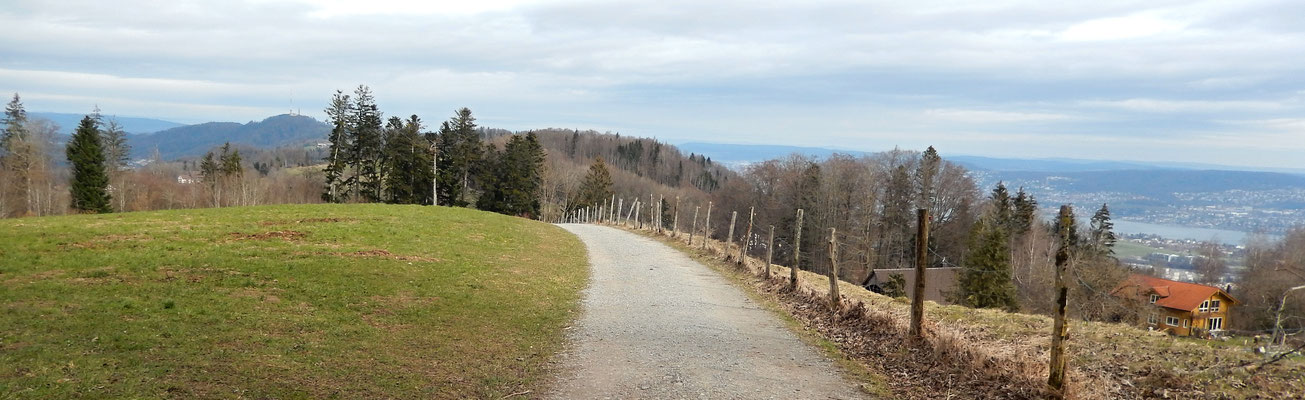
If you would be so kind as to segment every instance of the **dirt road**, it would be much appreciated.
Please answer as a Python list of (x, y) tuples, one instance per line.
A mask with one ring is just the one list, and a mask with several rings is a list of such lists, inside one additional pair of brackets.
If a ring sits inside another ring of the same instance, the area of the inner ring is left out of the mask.
[(682, 253), (653, 240), (613, 228), (589, 225), (565, 224), (564, 228), (576, 234), (587, 245), (594, 276), (583, 301), (583, 314), (571, 333), (571, 348), (562, 358), (565, 371), (549, 397), (560, 399), (852, 399), (867, 398), (854, 382), (844, 378), (838, 367), (789, 331), (778, 317), (754, 303), (721, 276)]

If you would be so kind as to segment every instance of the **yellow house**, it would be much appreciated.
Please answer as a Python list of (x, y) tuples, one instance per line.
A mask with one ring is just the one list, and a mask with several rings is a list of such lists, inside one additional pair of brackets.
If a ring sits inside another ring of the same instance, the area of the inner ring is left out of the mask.
[(1236, 300), (1219, 287), (1163, 279), (1137, 274), (1133, 274), (1120, 285), (1112, 294), (1141, 304), (1140, 315), (1143, 325), (1159, 330), (1168, 331), (1178, 335), (1188, 336), (1198, 332), (1225, 330), (1229, 323), (1230, 308), (1236, 304)]

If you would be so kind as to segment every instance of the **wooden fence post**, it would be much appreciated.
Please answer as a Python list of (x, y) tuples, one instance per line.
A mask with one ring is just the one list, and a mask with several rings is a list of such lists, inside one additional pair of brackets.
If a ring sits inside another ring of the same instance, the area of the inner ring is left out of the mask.
[(674, 211), (673, 224), (672, 228), (671, 237), (673, 238), (677, 237), (678, 233), (678, 215), (680, 204), (680, 196), (676, 196), (675, 200), (676, 202), (674, 206)]
[(656, 208), (656, 203), (652, 203), (652, 193), (649, 193), (649, 231), (656, 232), (656, 228), (652, 227), (652, 218), (654, 218), (654, 215), (652, 215), (652, 208)]
[(739, 256), (737, 262), (740, 265), (744, 265), (747, 250), (749, 249), (752, 236), (753, 219), (755, 215), (755, 207), (750, 207), (748, 227), (741, 243)]
[(709, 206), (707, 210), (706, 217), (704, 224), (702, 248), (705, 250), (710, 239), (710, 220), (713, 203), (709, 201)]
[(794, 244), (794, 262), (790, 269), (790, 287), (795, 290), (797, 289), (798, 279), (798, 271), (800, 267), (800, 247), (804, 209), (798, 209), (796, 216), (796, 226)]
[(638, 229), (642, 229), (642, 221), (640, 217), (640, 215), (642, 208), (640, 203), (640, 206), (635, 208), (635, 214), (634, 218), (635, 222), (635, 228)]
[(737, 211), (732, 211), (725, 250), (728, 257), (730, 246), (732, 246), (734, 235), (737, 216)]
[(617, 195), (613, 194), (610, 201), (608, 211), (609, 209), (609, 214), (607, 219), (609, 223), (613, 222), (616, 215), (619, 215), (619, 211), (614, 208), (617, 202), (616, 196)]
[(767, 249), (767, 256), (765, 269), (764, 273), (766, 278), (769, 279), (771, 274), (771, 266), (773, 263), (774, 235), (774, 225), (769, 225), (770, 231), (768, 244)]
[(689, 246), (693, 245), (694, 236), (698, 230), (696, 228), (697, 224), (697, 220), (700, 206), (695, 206), (694, 215), (692, 223), (692, 226), (690, 230), (689, 242)]
[(1068, 230), (1072, 223), (1073, 214), (1069, 205), (1061, 205), (1058, 218), (1060, 229), (1057, 233), (1060, 244), (1055, 256), (1055, 274), (1056, 300), (1050, 357), (1048, 384), (1056, 397), (1063, 398), (1066, 372), (1065, 343), (1067, 336), (1066, 316), (1067, 302), (1067, 288), (1063, 278), (1069, 261), (1070, 235)]
[(832, 308), (836, 313), (839, 309), (840, 299), (838, 283), (839, 279), (838, 276), (837, 253), (836, 228), (830, 228), (829, 252), (830, 272), (829, 270), (830, 289), (829, 293)]
[(619, 224), (622, 214), (624, 199), (622, 198), (618, 200), (616, 213), (614, 219), (615, 223)]
[(915, 339), (923, 339), (922, 324), (924, 305), (924, 295), (926, 284), (926, 276), (929, 224), (929, 211), (925, 209), (917, 209), (917, 235), (915, 281), (912, 295), (910, 328), (909, 329), (910, 336)]
[(660, 233), (664, 232), (663, 228), (664, 222), (663, 214), (664, 214), (663, 206), (664, 202), (664, 195), (659, 195), (658, 197), (656, 217), (656, 232)]

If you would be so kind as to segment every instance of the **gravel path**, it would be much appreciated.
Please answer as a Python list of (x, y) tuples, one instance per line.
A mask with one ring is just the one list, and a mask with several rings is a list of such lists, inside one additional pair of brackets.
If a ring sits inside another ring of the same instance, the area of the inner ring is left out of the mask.
[(789, 331), (778, 317), (754, 303), (717, 273), (662, 243), (631, 233), (603, 226), (567, 224), (561, 226), (577, 235), (587, 246), (593, 271), (591, 284), (584, 292), (583, 315), (571, 332), (571, 348), (561, 357), (565, 371), (549, 397), (560, 399), (867, 399), (854, 382), (844, 378), (838, 367)]

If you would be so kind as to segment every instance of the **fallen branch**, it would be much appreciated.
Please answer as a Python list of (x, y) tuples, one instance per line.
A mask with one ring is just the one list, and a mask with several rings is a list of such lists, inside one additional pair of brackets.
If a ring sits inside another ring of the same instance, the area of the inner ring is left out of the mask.
[(1289, 351), (1281, 353), (1270, 359), (1262, 363), (1253, 371), (1251, 375), (1253, 376), (1256, 374), (1266, 366), (1276, 363), (1295, 353), (1301, 352), (1302, 349), (1305, 349), (1305, 343), (1302, 344)]

